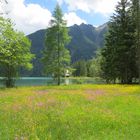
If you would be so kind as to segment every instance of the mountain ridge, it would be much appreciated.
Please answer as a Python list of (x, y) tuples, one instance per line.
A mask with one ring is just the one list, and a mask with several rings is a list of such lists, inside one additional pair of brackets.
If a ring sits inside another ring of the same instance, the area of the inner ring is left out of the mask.
[[(104, 24), (98, 27), (95, 27), (89, 24), (85, 24), (83, 23), (80, 25), (76, 25), (76, 24), (70, 27), (68, 27), (69, 29), (69, 34), (72, 38), (70, 43), (66, 46), (70, 52), (71, 58), (71, 62), (73, 63), (80, 60), (87, 60), (91, 59), (95, 56), (97, 49), (102, 48), (104, 45), (104, 36), (106, 33), (108, 29), (107, 23)], [(46, 29), (42, 29), (40, 30), (35, 32), (27, 36), (31, 41), (32, 42), (31, 51), (32, 53), (36, 55), (36, 57), (33, 61), (33, 65), (34, 67), (32, 71), (30, 72), (29, 72), (22, 70), (22, 75), (25, 76), (43, 76), (42, 72), (43, 66), (43, 65), (41, 61), (42, 55), (42, 51), (44, 47), (44, 43), (45, 37)]]

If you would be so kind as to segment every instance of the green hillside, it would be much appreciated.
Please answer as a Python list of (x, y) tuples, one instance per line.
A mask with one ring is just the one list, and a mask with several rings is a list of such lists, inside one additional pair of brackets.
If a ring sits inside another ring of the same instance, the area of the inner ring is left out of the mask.
[[(104, 36), (107, 31), (107, 24), (105, 24), (97, 28), (93, 27), (95, 26), (85, 24), (78, 25), (76, 25), (69, 27), (69, 33), (72, 38), (72, 39), (68, 46), (66, 47), (69, 49), (71, 56), (71, 61), (72, 63), (79, 60), (87, 60), (93, 58), (97, 49), (103, 47), (104, 41)], [(22, 70), (22, 76), (43, 76), (42, 73), (42, 69), (43, 67), (41, 63), (42, 51), (44, 46), (44, 42), (45, 30), (40, 30), (30, 35), (28, 35), (28, 36), (32, 43), (31, 51), (36, 55), (36, 59), (33, 60), (34, 69), (30, 72), (25, 72), (27, 71)]]

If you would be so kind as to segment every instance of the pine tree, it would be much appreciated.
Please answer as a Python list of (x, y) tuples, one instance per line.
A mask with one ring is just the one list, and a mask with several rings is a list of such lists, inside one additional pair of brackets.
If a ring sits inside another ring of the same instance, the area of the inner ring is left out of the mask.
[(50, 28), (47, 29), (46, 34), (45, 46), (44, 51), (44, 55), (43, 60), (45, 67), (45, 73), (48, 75), (50, 75), (57, 79), (57, 84), (60, 85), (61, 77), (62, 76), (64, 75), (65, 70), (69, 68), (70, 60), (70, 56), (69, 52), (65, 47), (69, 42), (70, 41), (70, 37), (68, 34), (68, 30), (66, 26), (66, 22), (63, 18), (63, 14), (59, 5), (57, 5), (55, 9), (53, 14), (53, 18), (50, 23)]

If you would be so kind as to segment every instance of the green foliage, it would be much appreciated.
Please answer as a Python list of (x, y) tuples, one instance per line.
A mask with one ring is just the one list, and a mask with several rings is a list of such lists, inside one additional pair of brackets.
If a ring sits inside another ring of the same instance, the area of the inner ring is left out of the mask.
[(101, 54), (100, 51), (97, 51), (96, 53), (96, 57), (87, 61), (83, 60), (75, 62), (72, 66), (74, 67), (72, 68), (76, 70), (73, 71), (73, 75), (76, 76), (77, 76), (80, 77), (78, 76), (87, 77), (85, 76), (92, 77), (101, 77), (102, 73), (101, 67), (102, 61), (103, 59)]
[(135, 44), (137, 51), (137, 62), (139, 74), (139, 84), (140, 82), (140, 0), (132, 0), (132, 7), (133, 17), (133, 21), (135, 24), (136, 29), (135, 32), (135, 36), (136, 40), (135, 38)]
[(6, 85), (7, 87), (11, 87), (14, 86), (14, 81), (18, 74), (21, 67), (29, 70), (33, 68), (32, 67), (31, 61), (34, 55), (33, 56), (30, 52), (30, 48), (31, 44), (27, 37), (21, 32), (14, 30), (13, 25), (9, 19), (3, 19), (1, 16), (0, 21), (0, 61), (1, 71), (1, 76), (4, 76), (6, 81)]
[(65, 70), (69, 67), (70, 61), (70, 56), (69, 52), (65, 47), (69, 42), (70, 41), (70, 37), (68, 34), (68, 30), (66, 26), (66, 21), (63, 20), (63, 15), (61, 10), (58, 4), (55, 9), (53, 14), (53, 18), (50, 23), (50, 25), (51, 27), (46, 30), (46, 35), (45, 44), (44, 55), (43, 59), (45, 67), (45, 73), (54, 77), (55, 79), (56, 77), (59, 85), (60, 83), (60, 77), (64, 75)]
[(102, 73), (101, 67), (102, 59), (103, 59), (101, 54), (99, 50), (98, 52), (97, 50), (96, 57), (92, 59), (87, 62), (87, 66), (88, 76), (91, 77), (101, 77)]
[(102, 50), (103, 59), (102, 68), (103, 72), (103, 76), (107, 81), (108, 82), (115, 82), (118, 78), (121, 82), (122, 83), (132, 83), (133, 79), (133, 78), (137, 78), (138, 75), (136, 61), (137, 57), (136, 56), (135, 37), (135, 24), (133, 21), (133, 16), (131, 7), (132, 3), (128, 0), (120, 0), (120, 1), (116, 7), (116, 12), (112, 17), (109, 23), (109, 31), (107, 35), (106, 36), (106, 41), (105, 46)]
[(80, 61), (78, 61), (73, 64), (73, 67), (75, 70), (73, 73), (74, 76), (81, 76), (86, 77), (87, 75), (87, 65), (86, 61), (82, 60)]
[[(70, 27), (68, 27), (69, 33), (69, 34), (72, 38), (70, 42), (66, 47), (70, 52), (71, 58), (71, 62), (74, 63), (77, 61), (82, 60), (88, 60), (93, 58), (94, 56), (95, 58), (97, 48), (102, 48), (104, 43), (104, 35), (107, 31), (107, 24), (105, 24), (97, 28), (93, 27), (95, 26), (84, 24), (80, 24), (82, 25), (74, 25)], [(45, 37), (45, 30), (40, 30), (28, 36), (28, 37), (32, 42), (31, 50), (36, 56), (36, 57), (33, 61), (33, 65), (34, 67), (32, 71), (30, 72), (25, 72), (21, 74), (24, 76), (39, 76), (37, 77), (44, 76), (41, 69), (44, 69), (44, 65), (42, 64), (43, 62), (39, 60), (42, 58), (43, 54), (41, 53), (45, 45), (44, 43)]]

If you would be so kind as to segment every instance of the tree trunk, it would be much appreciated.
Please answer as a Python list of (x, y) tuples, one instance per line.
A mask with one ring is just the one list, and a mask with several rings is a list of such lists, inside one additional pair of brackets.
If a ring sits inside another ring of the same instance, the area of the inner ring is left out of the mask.
[(4, 70), (6, 70), (6, 76), (5, 74), (6, 78), (5, 81), (5, 85), (7, 88), (11, 88), (15, 86), (15, 82), (12, 76), (14, 72), (14, 68), (13, 70), (12, 66), (8, 65), (5, 67), (8, 67)]
[(61, 79), (60, 75), (61, 77), (60, 70), (60, 30), (59, 32), (60, 28), (59, 30), (60, 26), (59, 28), (60, 25), (58, 25), (58, 73), (57, 71), (58, 75), (57, 73), (58, 78), (57, 76), (58, 82), (57, 80), (58, 83), (56, 84), (60, 85), (61, 83)]

